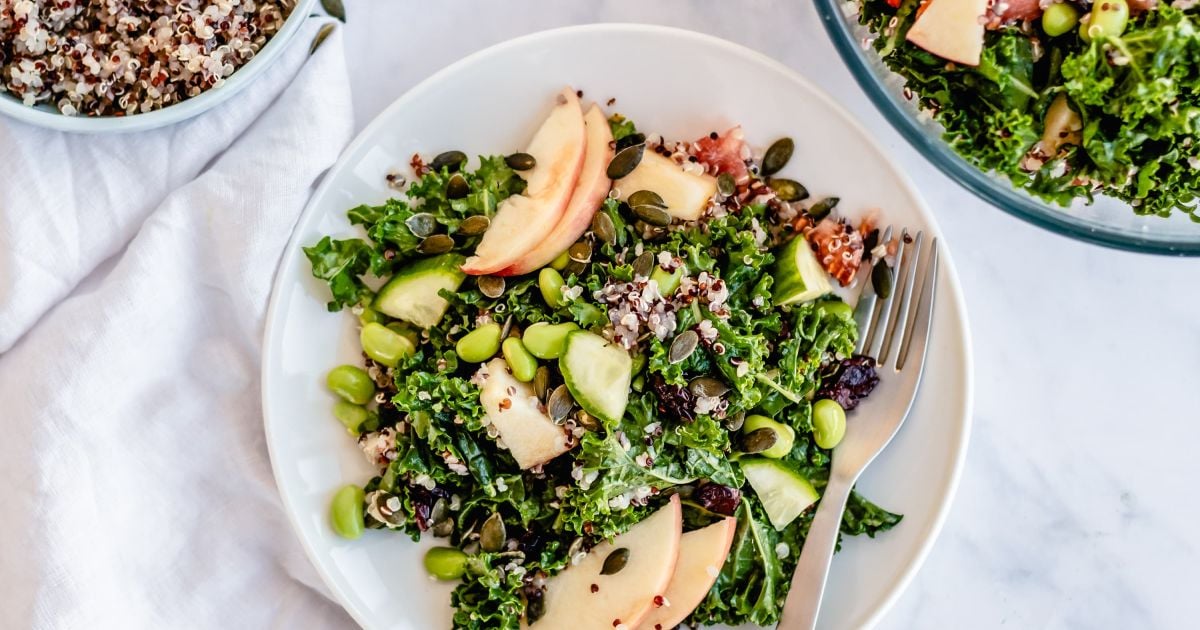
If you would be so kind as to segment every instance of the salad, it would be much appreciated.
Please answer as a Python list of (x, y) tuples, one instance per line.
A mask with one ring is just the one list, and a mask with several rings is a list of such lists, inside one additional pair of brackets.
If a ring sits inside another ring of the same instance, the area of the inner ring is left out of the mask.
[(906, 80), (905, 94), (943, 126), (946, 143), (979, 169), (1006, 176), (1014, 185), (1049, 202), (1065, 205), (1075, 199), (1104, 195), (1124, 201), (1138, 214), (1168, 216), (1179, 211), (1200, 222), (1195, 203), (1200, 181), (1200, 35), (1192, 0), (858, 0), (859, 18), (875, 36), (872, 43), (886, 64)]
[[(347, 211), (368, 238), (324, 239), (304, 249), (315, 275), (330, 286), (330, 311), (348, 310), (358, 318), (363, 362), (330, 370), (326, 384), (339, 397), (333, 411), (379, 473), (333, 495), (332, 529), (348, 539), (375, 528), (440, 539), (424, 558), (425, 568), (437, 579), (458, 581), (451, 598), (455, 628), (672, 628), (679, 624), (775, 624), (830, 464), (830, 451), (843, 437), (849, 412), (879, 383), (872, 359), (853, 355), (857, 332), (851, 306), (864, 276), (890, 278), (895, 242), (882, 242), (869, 217), (855, 225), (837, 211), (838, 198), (811, 198), (802, 184), (780, 175), (795, 149), (791, 139), (778, 139), (759, 159), (736, 128), (677, 143), (637, 129), (632, 120), (581, 103), (582, 94), (566, 88), (524, 152), (469, 160), (460, 150), (411, 159), (413, 177), (387, 176), (399, 197)], [(873, 536), (902, 519), (853, 493), (844, 514), (842, 534)]]

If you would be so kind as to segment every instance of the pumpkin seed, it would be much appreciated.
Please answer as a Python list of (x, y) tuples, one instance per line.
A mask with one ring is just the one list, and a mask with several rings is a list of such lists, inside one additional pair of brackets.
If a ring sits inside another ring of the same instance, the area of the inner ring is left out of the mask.
[(470, 236), (481, 234), (485, 232), (490, 225), (490, 218), (485, 215), (473, 215), (463, 220), (459, 225), (458, 233)]
[(762, 427), (747, 434), (743, 437), (741, 448), (742, 452), (749, 454), (759, 453), (767, 450), (774, 446), (779, 439), (779, 435), (773, 428), (767, 427)]
[[(510, 314), (506, 319), (501, 332), (501, 340), (506, 339), (512, 334), (513, 322), (513, 316)], [(503, 304), (497, 306), (497, 312), (499, 312), (499, 306), (503, 306)]]
[(454, 248), (455, 243), (450, 236), (443, 234), (435, 234), (424, 239), (417, 245), (417, 251), (422, 254), (431, 255), (439, 254), (447, 252)]
[(434, 171), (440, 171), (444, 168), (448, 168), (449, 172), (453, 173), (458, 171), (468, 160), (466, 154), (461, 151), (451, 150), (442, 153), (436, 156), (427, 166)]
[(431, 528), (431, 533), (436, 537), (446, 537), (450, 536), (454, 528), (454, 519), (450, 518), (446, 518), (435, 522)]
[(630, 134), (616, 141), (615, 148), (618, 152), (628, 147), (636, 145), (644, 144), (646, 140), (646, 136), (641, 132)]
[(518, 152), (510, 155), (505, 158), (505, 163), (511, 168), (518, 171), (524, 171), (532, 169), (536, 166), (536, 158), (528, 153)]
[(443, 498), (438, 498), (434, 503), (430, 511), (429, 521), (435, 523), (446, 519), (448, 511), (448, 506), (446, 500)]
[(391, 499), (395, 498), (398, 506), (399, 498), (389, 493), (383, 491), (375, 493), (374, 500), (376, 511), (383, 519), (386, 524), (397, 526), (403, 525), (405, 521), (404, 515), (392, 509), (388, 504)]
[(644, 205), (632, 207), (634, 214), (641, 220), (648, 224), (661, 227), (670, 225), (672, 218), (670, 214), (664, 209), (656, 206)]
[(687, 359), (695, 350), (698, 344), (699, 340), (698, 334), (693, 330), (687, 330), (675, 337), (669, 349), (669, 364), (676, 364), (680, 363)]
[(609, 179), (614, 180), (620, 179), (630, 174), (640, 163), (644, 154), (645, 144), (638, 144), (626, 148), (618, 152), (610, 162), (607, 168), (606, 174)]
[(615, 225), (608, 213), (602, 211), (595, 214), (591, 224), (591, 228), (594, 234), (603, 242), (611, 246), (615, 246), (617, 242), (617, 237)]
[(493, 513), (483, 524), (480, 531), (480, 546), (483, 551), (492, 552), (500, 551), (504, 546), (507, 538), (505, 525), (499, 513)]
[(598, 420), (593, 416), (584, 410), (581, 409), (576, 411), (575, 418), (579, 426), (589, 431), (596, 431), (601, 428)]
[(761, 176), (770, 176), (782, 170), (786, 165), (792, 156), (794, 151), (794, 143), (792, 139), (785, 137), (774, 142), (767, 150), (764, 155), (760, 172)]
[(741, 429), (745, 422), (746, 414), (744, 411), (739, 411), (726, 419), (725, 426), (731, 431), (737, 431)]
[(346, 14), (344, 5), (342, 0), (321, 0), (321, 4), (326, 13), (344, 23), (346, 20)]
[(612, 575), (617, 573), (624, 569), (627, 564), (630, 553), (629, 549), (621, 547), (615, 550), (608, 555), (603, 564), (600, 575)]
[(628, 202), (630, 206), (639, 206), (643, 205), (654, 206), (664, 209), (668, 207), (660, 195), (652, 191), (646, 190), (641, 190), (635, 192), (628, 197)]
[(568, 264), (563, 268), (563, 276), (572, 276), (570, 275), (580, 276), (585, 271), (587, 263), (569, 259)]
[(589, 241), (581, 241), (572, 245), (568, 250), (568, 255), (571, 260), (581, 263), (586, 263), (590, 262), (592, 255), (592, 247)]
[(704, 376), (693, 379), (689, 384), (689, 389), (694, 396), (710, 397), (722, 396), (731, 389), (727, 384), (720, 380), (715, 378)]
[(566, 385), (564, 384), (555, 388), (551, 394), (547, 402), (547, 408), (549, 416), (555, 423), (559, 423), (569, 415), (574, 405), (574, 401)]
[(476, 280), (477, 286), (482, 294), (487, 297), (493, 299), (498, 298), (504, 293), (506, 286), (506, 282), (503, 277), (493, 276), (479, 276)]
[(819, 222), (831, 213), (832, 210), (837, 206), (840, 201), (840, 197), (828, 197), (812, 205), (806, 212), (814, 222)]
[(405, 225), (413, 235), (419, 238), (424, 238), (433, 234), (437, 228), (437, 223), (435, 217), (429, 213), (422, 212), (413, 215), (405, 220)]
[(446, 188), (446, 197), (451, 200), (461, 199), (467, 196), (470, 191), (469, 185), (464, 177), (457, 173), (448, 180)]
[(525, 624), (532, 625), (541, 619), (545, 613), (545, 601), (544, 597), (535, 597), (527, 599), (525, 607)]
[(732, 175), (728, 173), (722, 173), (718, 176), (717, 181), (718, 191), (723, 195), (727, 197), (733, 195), (736, 191), (736, 183)]
[(790, 202), (802, 200), (808, 198), (809, 193), (805, 187), (799, 183), (793, 180), (782, 178), (769, 178), (767, 181), (768, 186), (773, 190), (781, 201)]
[(886, 299), (892, 294), (894, 279), (892, 269), (887, 265), (885, 260), (881, 259), (875, 265), (872, 271), (872, 282), (876, 295), (881, 299)]
[(536, 397), (540, 400), (545, 401), (547, 391), (549, 387), (549, 369), (545, 366), (540, 366), (536, 371), (532, 383), (532, 388)]
[(655, 265), (656, 259), (655, 255), (651, 252), (645, 251), (634, 260), (633, 267), (634, 276), (648, 277), (651, 273)]
[(310, 45), (309, 55), (312, 55), (322, 44), (333, 31), (335, 27), (335, 23), (328, 23), (321, 27), (312, 41)]

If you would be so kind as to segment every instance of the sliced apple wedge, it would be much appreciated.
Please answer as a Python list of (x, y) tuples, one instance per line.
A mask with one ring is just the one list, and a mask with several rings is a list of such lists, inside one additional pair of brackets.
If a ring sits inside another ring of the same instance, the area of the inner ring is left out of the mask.
[(584, 116), (587, 137), (586, 152), (581, 172), (564, 215), (549, 235), (535, 249), (524, 255), (515, 263), (497, 274), (504, 276), (521, 275), (545, 266), (577, 240), (589, 227), (594, 215), (609, 192), (611, 183), (606, 174), (607, 166), (614, 154), (613, 138), (607, 118), (597, 105), (593, 105)]
[(586, 146), (586, 133), (581, 105), (575, 92), (567, 87), (558, 95), (558, 102), (534, 136), (526, 150), (536, 161), (536, 166), (523, 174), (528, 184), (524, 194), (511, 196), (502, 202), (474, 254), (462, 267), (463, 272), (472, 275), (492, 274), (510, 266), (518, 259), (536, 248), (558, 224), (567, 208), (583, 165)]
[[(522, 619), (522, 627), (546, 630), (611, 630), (618, 627), (637, 628), (654, 606), (654, 597), (664, 592), (672, 577), (679, 557), (682, 526), (680, 501), (675, 494), (666, 505), (622, 534), (593, 548), (578, 565), (571, 566), (547, 580), (544, 601), (544, 615), (530, 626)], [(600, 574), (609, 556), (622, 548), (627, 551), (627, 560), (620, 570), (604, 575)]]
[(504, 359), (498, 357), (486, 364), (487, 376), (480, 390), (480, 399), (487, 421), (496, 428), (502, 440), (522, 470), (547, 462), (570, 449), (570, 442), (563, 428), (555, 424), (540, 407), (531, 386), (527, 383), (520, 382), (513, 376)]
[(648, 190), (659, 194), (667, 206), (666, 211), (676, 218), (690, 221), (698, 219), (717, 190), (717, 182), (715, 177), (701, 173), (691, 173), (684, 170), (682, 166), (668, 158), (651, 151), (647, 150), (638, 166), (628, 175), (617, 182), (621, 200), (628, 200), (629, 195), (642, 190)]
[(713, 585), (726, 560), (736, 531), (737, 518), (727, 517), (704, 528), (684, 533), (681, 538), (679, 556), (674, 575), (661, 600), (654, 599), (655, 605), (639, 627), (643, 630), (660, 630), (673, 628), (684, 620), (704, 599)]
[(970, 66), (977, 66), (980, 62), (985, 30), (983, 19), (990, 0), (930, 0), (907, 33), (906, 40), (933, 54), (948, 60)]

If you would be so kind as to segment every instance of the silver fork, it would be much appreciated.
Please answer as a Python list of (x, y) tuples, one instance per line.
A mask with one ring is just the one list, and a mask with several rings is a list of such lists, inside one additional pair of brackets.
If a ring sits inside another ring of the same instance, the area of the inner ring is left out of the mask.
[[(894, 289), (886, 299), (876, 299), (873, 287), (865, 287), (855, 315), (860, 331), (856, 352), (876, 359), (880, 383), (867, 399), (858, 406), (848, 421), (844, 438), (833, 450), (830, 476), (800, 555), (778, 628), (782, 630), (810, 630), (815, 628), (819, 610), (845, 507), (853, 486), (863, 471), (894, 437), (912, 407), (923, 370), (935, 298), (938, 266), (938, 251), (936, 237), (927, 251), (923, 250), (923, 231), (910, 240), (906, 231), (901, 236), (894, 267)], [(888, 227), (881, 242), (889, 242), (894, 229)]]

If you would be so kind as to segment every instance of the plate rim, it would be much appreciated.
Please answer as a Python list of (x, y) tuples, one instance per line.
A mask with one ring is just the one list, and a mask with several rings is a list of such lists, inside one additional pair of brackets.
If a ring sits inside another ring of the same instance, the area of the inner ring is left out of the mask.
[(270, 341), (281, 333), (282, 322), (278, 322), (283, 273), (291, 268), (289, 254), (299, 246), (300, 228), (315, 214), (318, 200), (326, 194), (333, 181), (329, 174), (342, 165), (343, 156), (353, 153), (377, 134), (391, 114), (462, 68), (483, 58), (538, 41), (582, 32), (635, 33), (689, 39), (761, 65), (804, 87), (858, 132), (883, 159), (941, 242), (945, 279), (954, 290), (940, 292), (939, 298), (953, 297), (951, 308), (961, 321), (961, 337), (958, 341), (966, 368), (963, 378), (961, 422), (950, 473), (943, 492), (945, 499), (939, 503), (911, 562), (886, 590), (880, 604), (862, 622), (862, 628), (874, 627), (894, 605), (924, 564), (946, 521), (953, 506), (964, 468), (974, 419), (974, 358), (968, 313), (962, 288), (952, 254), (935, 215), (907, 173), (864, 126), (817, 84), (781, 62), (759, 51), (714, 35), (672, 26), (622, 22), (603, 22), (545, 29), (508, 39), (472, 52), (430, 73), (377, 113), (345, 148), (325, 173), (292, 227), (292, 232), (276, 266), (264, 321), (262, 361), (260, 367), (260, 394), (265, 438), (274, 482), (293, 534), (299, 541), (308, 560), (338, 604), (363, 628), (372, 627), (358, 608), (350, 605), (323, 566), (310, 540), (302, 535), (293, 499), (282, 491), (280, 469), (274, 447), (271, 405), (267, 393), (273, 377), (269, 366), (273, 364), (276, 352)]

